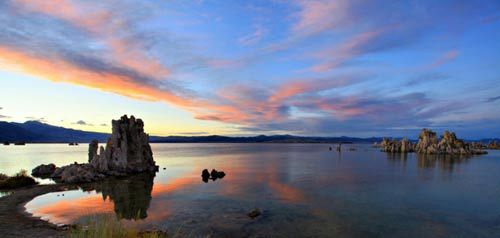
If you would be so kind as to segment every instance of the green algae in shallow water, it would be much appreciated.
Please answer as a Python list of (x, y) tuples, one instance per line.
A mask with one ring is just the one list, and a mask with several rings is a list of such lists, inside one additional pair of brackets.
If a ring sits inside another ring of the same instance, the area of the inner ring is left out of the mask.
[(83, 219), (82, 225), (76, 226), (71, 228), (68, 237), (71, 238), (120, 238), (124, 237), (131, 238), (154, 238), (167, 237), (166, 233), (158, 231), (154, 231), (142, 232), (135, 228), (127, 226), (122, 222), (113, 214), (104, 214), (100, 215), (92, 215), (87, 217)]

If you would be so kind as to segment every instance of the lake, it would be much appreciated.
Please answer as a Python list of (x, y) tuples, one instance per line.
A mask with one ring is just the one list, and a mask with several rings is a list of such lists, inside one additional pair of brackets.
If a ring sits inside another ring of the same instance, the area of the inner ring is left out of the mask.
[[(82, 222), (85, 218), (102, 214), (115, 214), (128, 225), (148, 229), (163, 229), (183, 237), (205, 237), (208, 233), (215, 237), (500, 237), (500, 151), (489, 151), (489, 154), (470, 158), (425, 156), (415, 154), (401, 155), (386, 154), (368, 145), (355, 144), (343, 146), (342, 152), (330, 151), (328, 144), (152, 144), (154, 157), (161, 170), (154, 176), (140, 175), (124, 179), (110, 179), (83, 187), (78, 190), (51, 193), (39, 196), (26, 205), (28, 212), (57, 224)], [(64, 164), (87, 161), (87, 145), (73, 146), (58, 144), (35, 144), (23, 146), (0, 146), (0, 173), (12, 174), (22, 169), (30, 170), (41, 163)], [(201, 180), (201, 172), (204, 168), (222, 170), (227, 174), (224, 178), (206, 183)], [(253, 220), (245, 214), (256, 208), (260, 208), (262, 215)], [(38, 180), (49, 184), (51, 180)]]

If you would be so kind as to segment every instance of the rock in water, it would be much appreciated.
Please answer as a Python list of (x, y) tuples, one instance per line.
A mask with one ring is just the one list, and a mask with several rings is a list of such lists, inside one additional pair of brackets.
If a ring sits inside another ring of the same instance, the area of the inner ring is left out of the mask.
[(462, 140), (456, 138), (455, 132), (444, 131), (439, 142), (436, 138), (436, 133), (426, 129), (423, 129), (419, 137), (419, 141), (416, 147), (416, 151), (420, 153), (431, 154), (457, 154), (466, 155), (485, 154), (486, 152), (476, 146), (472, 143), (467, 143)]
[(499, 143), (496, 141), (490, 141), (490, 142), (487, 146), (488, 149), (500, 149), (500, 143)]
[(209, 178), (210, 178), (210, 174), (207, 169), (204, 169), (202, 172), (202, 182), (203, 180), (206, 184), (207, 183)]
[(405, 138), (401, 141), (391, 140), (384, 138), (382, 142), (380, 144), (381, 150), (385, 152), (398, 153), (406, 153), (413, 152), (414, 150), (414, 146), (409, 140)]
[(420, 153), (427, 153), (428, 151), (431, 153), (436, 151), (437, 141), (436, 133), (432, 131), (425, 128), (422, 130), (419, 135), (419, 140), (417, 145), (416, 146), (415, 150)]
[(92, 162), (93, 158), (97, 155), (98, 146), (98, 142), (97, 140), (93, 140), (89, 145), (88, 160), (89, 163)]
[(108, 176), (122, 176), (130, 174), (145, 172), (154, 172), (158, 170), (158, 166), (156, 166), (151, 148), (149, 144), (149, 138), (148, 134), (144, 133), (144, 122), (140, 119), (136, 119), (133, 115), (129, 118), (125, 115), (118, 120), (112, 120), (112, 135), (108, 140), (105, 148), (101, 146), (97, 154), (98, 144), (97, 140), (89, 144), (89, 164), (74, 164), (62, 167), (56, 170), (51, 176), (62, 182), (74, 183), (96, 181)]
[(422, 129), (419, 135), (419, 142), (415, 145), (405, 138), (402, 141), (388, 140), (384, 138), (380, 145), (383, 152), (400, 153), (416, 152), (422, 154), (455, 154), (466, 155), (485, 154), (486, 152), (482, 150), (482, 147), (472, 143), (467, 143), (457, 138), (454, 132), (444, 131), (439, 141), (437, 138), (437, 133), (427, 129)]
[(135, 119), (133, 115), (129, 118), (125, 115), (119, 120), (112, 120), (112, 134), (107, 143), (104, 156), (101, 153), (99, 159), (106, 159), (109, 170), (128, 173), (134, 173), (148, 171), (155, 171), (157, 168), (153, 159), (153, 154), (149, 142), (149, 138), (148, 134), (144, 133), (144, 122), (140, 119)]
[(253, 210), (247, 214), (250, 218), (254, 219), (262, 214), (260, 210), (260, 209), (257, 208)]
[(55, 172), (56, 168), (57, 167), (53, 164), (46, 164), (48, 165), (43, 164), (36, 167), (32, 170), (32, 176), (39, 177), (48, 177), (53, 173)]

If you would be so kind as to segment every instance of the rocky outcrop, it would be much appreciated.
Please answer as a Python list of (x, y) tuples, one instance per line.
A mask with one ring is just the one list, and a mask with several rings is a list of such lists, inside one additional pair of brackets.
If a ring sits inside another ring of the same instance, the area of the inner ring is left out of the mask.
[(382, 142), (380, 144), (381, 150), (385, 152), (398, 153), (403, 153), (414, 152), (414, 144), (411, 143), (408, 139), (404, 138), (404, 139), (400, 141), (394, 140), (388, 140), (384, 138)]
[(97, 154), (98, 148), (98, 142), (97, 140), (94, 140), (89, 144), (88, 159), (89, 164)]
[(105, 150), (101, 145), (100, 152), (97, 156), (96, 152), (91, 162), (97, 170), (101, 172), (112, 171), (119, 173), (137, 173), (139, 172), (154, 171), (158, 169), (154, 162), (151, 148), (149, 144), (149, 136), (144, 131), (144, 122), (140, 119), (135, 119), (133, 115), (129, 118), (125, 115), (119, 120), (112, 120), (112, 136), (108, 139)]
[(98, 154), (98, 142), (94, 140), (89, 145), (89, 150), (88, 155), (89, 163), (83, 164), (73, 164), (61, 167), (55, 170), (50, 177), (60, 182), (69, 183), (90, 182), (100, 180), (108, 176), (124, 176), (130, 174), (145, 172), (154, 172), (158, 170), (154, 160), (151, 148), (149, 144), (149, 138), (148, 134), (144, 133), (144, 122), (140, 119), (136, 119), (132, 116), (129, 118), (125, 115), (118, 120), (112, 120), (112, 134), (106, 144), (106, 148), (100, 146)]
[(46, 164), (43, 164), (38, 166), (33, 169), (31, 175), (37, 177), (48, 177), (55, 172), (56, 168), (56, 167), (53, 163), (45, 165)]
[(497, 150), (500, 149), (500, 143), (499, 143), (496, 141), (491, 141), (487, 146), (488, 150), (489, 149)]
[(431, 154), (459, 154), (464, 155), (485, 154), (486, 152), (482, 150), (477, 148), (473, 143), (467, 143), (462, 140), (456, 138), (455, 132), (444, 131), (439, 142), (436, 138), (436, 133), (426, 129), (423, 129), (419, 136), (419, 141), (416, 147), (416, 151), (420, 153)]
[(413, 144), (408, 140), (406, 138), (400, 141), (390, 140), (385, 139), (380, 143), (382, 151), (394, 153), (401, 153), (416, 152), (422, 154), (453, 154), (466, 155), (485, 154), (481, 147), (473, 143), (468, 143), (461, 140), (456, 137), (455, 133), (447, 131), (444, 131), (439, 141), (436, 133), (427, 129), (422, 129), (419, 135), (419, 140), (417, 144)]
[(57, 169), (50, 177), (56, 179), (56, 181), (66, 183), (76, 183), (91, 182), (100, 180), (106, 177), (106, 174), (100, 173), (90, 164), (80, 164), (76, 163), (74, 164), (68, 165)]

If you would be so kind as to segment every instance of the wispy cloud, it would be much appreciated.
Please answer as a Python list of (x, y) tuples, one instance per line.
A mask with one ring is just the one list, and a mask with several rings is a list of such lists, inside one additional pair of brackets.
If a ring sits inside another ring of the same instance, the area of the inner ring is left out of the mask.
[(296, 24), (293, 27), (293, 31), (300, 36), (308, 36), (308, 35), (320, 33), (341, 25), (345, 25), (351, 23), (350, 15), (348, 9), (349, 5), (349, 1), (339, 0), (341, 1), (317, 0), (312, 0), (308, 1), (304, 0), (295, 1), (300, 8), (296, 16), (297, 20)]
[(238, 43), (244, 46), (252, 45), (258, 43), (264, 36), (267, 32), (269, 30), (265, 29), (262, 25), (256, 25), (254, 26), (255, 30), (251, 34), (241, 37), (238, 39)]
[(495, 101), (500, 100), (500, 96), (495, 96), (497, 97), (491, 97), (487, 99), (486, 98), (486, 102), (497, 102)]
[(455, 49), (443, 53), (441, 56), (434, 61), (430, 63), (427, 67), (427, 69), (432, 69), (437, 68), (454, 60), (459, 56), (459, 51)]
[(446, 74), (433, 72), (429, 72), (427, 73), (423, 73), (419, 75), (415, 76), (413, 76), (410, 80), (406, 82), (405, 86), (414, 86), (423, 84), (428, 83), (430, 83), (447, 79), (451, 78), (450, 77), (450, 76)]

